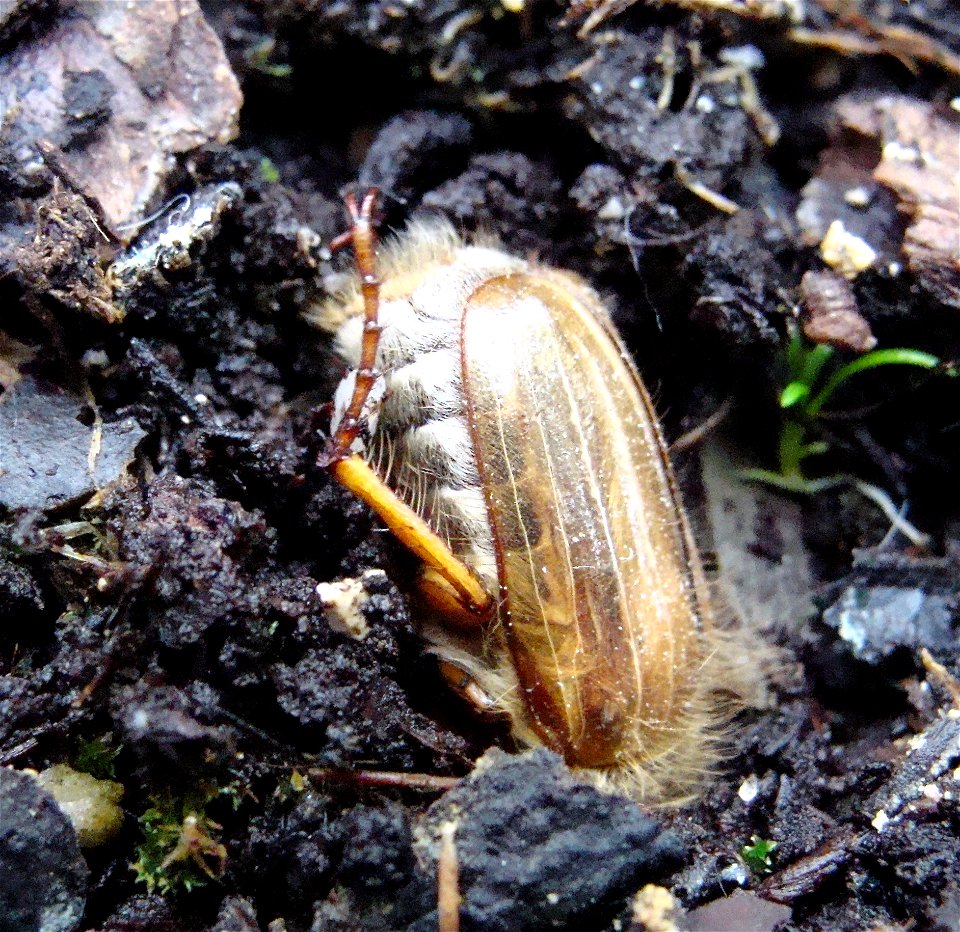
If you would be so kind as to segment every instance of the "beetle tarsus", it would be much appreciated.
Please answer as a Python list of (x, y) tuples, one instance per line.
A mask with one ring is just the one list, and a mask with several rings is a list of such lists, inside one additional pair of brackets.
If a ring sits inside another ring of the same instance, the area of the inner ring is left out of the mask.
[(363, 409), (377, 378), (375, 363), (382, 328), (378, 320), (381, 283), (375, 268), (377, 242), (372, 220), (379, 190), (371, 187), (358, 205), (356, 196), (351, 192), (345, 199), (347, 211), (353, 228), (333, 241), (332, 247), (338, 248), (348, 242), (353, 244), (356, 266), (360, 279), (364, 310), (364, 322), (359, 365), (357, 369), (353, 394), (334, 436), (318, 459), (318, 466), (328, 466), (349, 456), (361, 428)]

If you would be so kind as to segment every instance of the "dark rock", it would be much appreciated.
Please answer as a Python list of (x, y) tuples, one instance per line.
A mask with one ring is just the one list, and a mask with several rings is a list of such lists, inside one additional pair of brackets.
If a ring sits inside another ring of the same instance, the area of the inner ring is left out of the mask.
[[(592, 136), (610, 153), (618, 167), (653, 185), (671, 176), (677, 164), (710, 189), (724, 190), (744, 168), (754, 135), (749, 119), (729, 91), (733, 82), (720, 82), (703, 93), (711, 99), (711, 105), (701, 108), (682, 106), (682, 100), (662, 105), (665, 76), (663, 65), (664, 33), (661, 28), (650, 28), (639, 34), (617, 31), (593, 42), (593, 53), (571, 83), (574, 93), (567, 101), (569, 115), (587, 126)], [(684, 93), (693, 66), (681, 38), (677, 43), (677, 72), (685, 76), (674, 84), (674, 93)]]
[[(362, 609), (369, 631), (361, 642), (333, 632), (326, 620), (307, 613), (316, 612), (320, 605), (315, 601), (298, 605), (296, 586), (286, 586), (274, 591), (275, 601), (282, 612), (301, 614), (297, 635), (309, 647), (295, 664), (275, 664), (271, 670), (281, 708), (296, 720), (314, 740), (319, 735), (326, 737), (325, 764), (336, 767), (360, 760), (376, 760), (381, 768), (434, 771), (454, 765), (462, 767), (472, 762), (467, 741), (415, 709), (405, 687), (412, 679), (400, 660), (412, 661), (423, 648), (416, 636), (403, 597), (383, 573), (371, 573), (365, 580), (367, 599)], [(434, 688), (444, 689), (438, 676)]]
[[(455, 839), (459, 868), (462, 928), (466, 930), (505, 930), (564, 927), (615, 908), (617, 900), (676, 866), (684, 853), (675, 835), (663, 833), (657, 821), (624, 797), (607, 795), (578, 780), (552, 751), (538, 750), (517, 757), (493, 751), (462, 785), (451, 791), (429, 809), (419, 847), (434, 860), (440, 823), (453, 819), (458, 824)], [(423, 919), (415, 928), (426, 930), (435, 919)]]
[(880, 586), (872, 588), (849, 587), (824, 613), (823, 618), (850, 646), (855, 657), (868, 663), (876, 663), (901, 648), (914, 649), (925, 645), (940, 652), (954, 644), (951, 604), (941, 595), (924, 593), (921, 589), (907, 589), (890, 586)]
[(120, 688), (113, 698), (117, 721), (123, 730), (124, 739), (140, 756), (153, 761), (173, 762), (179, 770), (203, 773), (228, 756), (234, 745), (232, 730), (223, 724), (207, 724), (221, 716), (215, 691), (196, 681), (184, 689), (149, 685), (141, 683)]
[(0, 47), (4, 47), (16, 40), (20, 30), (26, 31), (32, 28), (36, 28), (56, 6), (55, 0), (6, 0), (0, 7)]
[(802, 801), (802, 794), (796, 791), (796, 782), (787, 775), (782, 775), (768, 835), (777, 842), (777, 858), (780, 863), (788, 863), (796, 858), (810, 853), (824, 842), (834, 827), (833, 820), (815, 807)]
[(3, 468), (0, 472), (0, 503), (8, 508), (50, 509), (84, 497), (118, 479), (133, 458), (136, 446), (146, 435), (134, 419), (128, 418), (119, 422), (104, 424), (93, 470), (90, 469), (90, 451), (96, 433), (80, 419), (85, 407), (84, 400), (50, 387), (42, 387), (31, 378), (22, 378), (6, 396), (0, 408), (0, 448), (3, 452)]
[(472, 157), (465, 171), (426, 194), (420, 203), (423, 208), (441, 213), (451, 221), (456, 229), (465, 233), (511, 231), (510, 249), (516, 253), (543, 248), (545, 230), (553, 228), (557, 218), (561, 184), (548, 165), (536, 163), (521, 153), (506, 152)]
[(255, 867), (249, 882), (254, 889), (262, 890), (267, 895), (275, 897), (278, 891), (287, 902), (313, 901), (326, 887), (331, 867), (331, 859), (335, 859), (338, 849), (332, 837), (331, 822), (335, 816), (333, 805), (327, 797), (308, 789), (299, 795), (293, 808), (273, 803), (265, 815), (254, 820), (246, 843), (247, 856), (243, 860)]
[(834, 587), (840, 593), (824, 612), (822, 619), (839, 633), (857, 659), (875, 665), (902, 649), (913, 651), (924, 646), (934, 654), (950, 658), (956, 652), (957, 636), (953, 629), (960, 602), (960, 577), (955, 560), (949, 557), (918, 559), (909, 556), (866, 550), (857, 553), (853, 567), (847, 577)]
[(374, 891), (382, 895), (388, 895), (411, 878), (414, 868), (411, 831), (407, 815), (399, 805), (389, 803), (380, 809), (362, 805), (354, 808), (339, 821), (335, 833), (342, 839), (343, 849), (335, 880), (359, 893)]
[(102, 929), (120, 932), (182, 932), (184, 925), (182, 919), (178, 917), (172, 901), (158, 893), (134, 895), (120, 904), (116, 910), (102, 923)]
[(43, 627), (40, 636), (49, 636), (51, 628), (55, 636), (55, 652), (49, 662), (28, 667), (28, 675), (0, 675), (0, 749), (15, 756), (9, 760), (16, 759), (17, 746), (31, 746), (43, 733), (55, 733), (63, 729), (66, 723), (77, 717), (76, 708), (84, 704), (88, 713), (98, 706), (102, 698), (98, 695), (81, 697), (109, 663), (108, 657), (114, 648), (104, 632), (112, 613), (108, 611), (95, 612), (69, 612), (60, 617), (55, 625)]
[(340, 851), (339, 864), (332, 879), (333, 886), (326, 899), (315, 904), (312, 930), (316, 932), (360, 928), (387, 932), (392, 929), (407, 928), (411, 922), (431, 908), (434, 895), (431, 879), (417, 869), (412, 846), (409, 819), (403, 808), (394, 802), (380, 807), (360, 805), (345, 813), (331, 829), (330, 835)]
[(941, 805), (951, 809), (954, 791), (950, 784), (953, 772), (960, 762), (960, 714), (953, 710), (931, 725), (927, 730), (911, 739), (910, 749), (884, 786), (874, 792), (866, 802), (866, 813), (880, 833), (890, 822)]
[(111, 102), (114, 92), (113, 85), (104, 73), (98, 69), (86, 71), (64, 71), (64, 127), (59, 140), (63, 148), (82, 145), (91, 137), (102, 124), (109, 120), (111, 113)]
[(727, 851), (709, 850), (694, 850), (694, 862), (679, 872), (671, 886), (671, 890), (676, 897), (687, 906), (693, 906), (714, 900), (718, 897), (728, 895), (734, 890), (745, 887), (749, 884), (750, 875), (742, 860), (732, 854), (732, 845)]
[(956, 832), (955, 813), (945, 811), (956, 807), (948, 805), (940, 810), (898, 820), (879, 831), (871, 830), (864, 833), (853, 847), (858, 868), (850, 873), (850, 887), (863, 902), (880, 905), (894, 915), (913, 915), (923, 908), (929, 896), (956, 881), (960, 844)]
[[(87, 200), (98, 203), (108, 226), (120, 227), (138, 216), (152, 198), (161, 192), (177, 156), (211, 140), (225, 141), (234, 135), (242, 95), (218, 40), (194, 1), (172, 8), (145, 3), (123, 8), (111, 3), (90, 2), (71, 9), (60, 8), (55, 22), (38, 36), (29, 36), (0, 57), (0, 81), (9, 105), (5, 133), (12, 138), (23, 170), (36, 175), (43, 167), (36, 150), (46, 141), (77, 141), (78, 130), (85, 144), (62, 154), (63, 170)], [(82, 63), (86, 77), (70, 78), (77, 63)], [(132, 225), (123, 231), (125, 237), (136, 230)], [(90, 135), (93, 126), (102, 126), (102, 131)]]
[(714, 226), (694, 241), (685, 261), (700, 296), (693, 312), (694, 319), (703, 326), (722, 334), (725, 344), (736, 352), (777, 344), (780, 338), (766, 313), (778, 303), (778, 289), (787, 286), (788, 279), (778, 268), (775, 250), (764, 243), (775, 225), (758, 212), (741, 211), (736, 215)]
[(0, 767), (0, 928), (14, 930), (41, 930), (45, 932), (68, 932), (79, 926), (83, 916), (88, 876), (87, 866), (80, 852), (75, 833), (68, 819), (48, 792), (42, 789), (31, 776)]
[(162, 641), (173, 648), (195, 644), (213, 624), (239, 618), (262, 617), (266, 609), (265, 594), (257, 584), (257, 577), (269, 563), (275, 533), (258, 513), (248, 512), (236, 503), (215, 496), (207, 484), (167, 474), (150, 483), (141, 502), (126, 497), (106, 505), (113, 513), (110, 525), (118, 540), (121, 559), (148, 572), (154, 580), (150, 614)]
[(944, 929), (951, 929), (960, 928), (960, 883), (954, 878), (946, 886), (940, 895), (940, 904), (930, 911), (931, 918)]
[(253, 903), (248, 899), (238, 896), (230, 896), (225, 898), (215, 923), (211, 928), (210, 932), (259, 932), (260, 928)]
[(407, 205), (413, 194), (442, 180), (465, 162), (471, 141), (472, 130), (468, 121), (461, 116), (430, 111), (411, 111), (396, 116), (381, 128), (368, 150), (358, 175), (357, 189), (362, 192), (371, 187), (379, 187), (387, 201)]
[(371, 663), (369, 653), (347, 649), (334, 652), (310, 651), (293, 667), (278, 665), (273, 669), (280, 707), (313, 733), (325, 736), (324, 762), (332, 766), (343, 766), (351, 761), (377, 759), (384, 768), (417, 770), (422, 768), (422, 754), (433, 751), (442, 761), (445, 757), (462, 760), (466, 750), (465, 742), (412, 709), (406, 695), (396, 682), (386, 677), (375, 662)]
[(6, 630), (16, 630), (20, 621), (43, 611), (45, 604), (40, 586), (27, 569), (0, 550), (0, 617)]
[(299, 15), (308, 16), (310, 25), (350, 38), (352, 50), (360, 39), (383, 53), (394, 55), (401, 50), (408, 56), (414, 56), (418, 69), (429, 70), (440, 84), (470, 83), (480, 81), (506, 57), (507, 51), (503, 46), (503, 37), (489, 28), (496, 12), (475, 0), (437, 0), (433, 3), (398, 6), (390, 0), (365, 0), (361, 3), (347, 2), (316, 7), (300, 6)]

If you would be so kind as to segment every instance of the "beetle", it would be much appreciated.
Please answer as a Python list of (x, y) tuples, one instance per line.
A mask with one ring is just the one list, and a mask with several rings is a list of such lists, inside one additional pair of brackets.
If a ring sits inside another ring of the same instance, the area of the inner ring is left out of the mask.
[(357, 276), (350, 284), (308, 313), (313, 322), (330, 333), (348, 372), (335, 393), (330, 438), (319, 460), (338, 482), (368, 504), (395, 536), (418, 557), (422, 568), (415, 584), (426, 636), (448, 681), (481, 710), (509, 715), (513, 737), (520, 746), (546, 745), (602, 782), (647, 800), (682, 799), (717, 759), (717, 727), (726, 715), (717, 698), (724, 641), (714, 620), (708, 587), (650, 397), (598, 294), (572, 273), (514, 257), (495, 244), (466, 242), (443, 220), (416, 223), (379, 249), (373, 221), (377, 192), (372, 190), (359, 202), (351, 194), (346, 201), (352, 227), (332, 245), (353, 244)]

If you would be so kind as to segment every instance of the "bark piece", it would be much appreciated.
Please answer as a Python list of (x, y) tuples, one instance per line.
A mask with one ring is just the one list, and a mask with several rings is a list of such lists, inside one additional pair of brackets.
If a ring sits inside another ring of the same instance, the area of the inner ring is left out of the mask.
[(853, 288), (844, 278), (833, 272), (821, 272), (807, 271), (801, 280), (800, 292), (805, 312), (802, 323), (804, 335), (811, 341), (858, 353), (864, 353), (874, 348), (877, 343), (869, 324), (859, 313)]
[(207, 24), (195, 0), (155, 3), (115, 3), (106, 0), (75, 3), (44, 32), (19, 44), (0, 59), (0, 105), (7, 141), (25, 175), (40, 173), (45, 160), (39, 155), (44, 143), (58, 150), (58, 162), (82, 195), (98, 203), (107, 222), (121, 238), (133, 237), (137, 228), (119, 229), (141, 214), (173, 166), (175, 156), (212, 141), (226, 142), (235, 136), (242, 94), (219, 40)]

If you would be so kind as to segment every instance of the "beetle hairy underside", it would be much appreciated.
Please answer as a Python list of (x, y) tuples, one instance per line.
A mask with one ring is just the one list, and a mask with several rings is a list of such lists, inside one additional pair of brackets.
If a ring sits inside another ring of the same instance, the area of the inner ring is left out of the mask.
[[(446, 611), (456, 594), (432, 571), (423, 577), (424, 636), (476, 705), (509, 714), (514, 739), (522, 746), (543, 744), (561, 753), (570, 765), (598, 772), (609, 785), (650, 800), (679, 799), (692, 791), (718, 757), (717, 731), (727, 714), (719, 698), (729, 648), (711, 613), (708, 588), (681, 503), (651, 401), (597, 294), (575, 275), (521, 260), (489, 245), (467, 245), (442, 221), (412, 226), (378, 255), (376, 379), (365, 402), (359, 434), (333, 460), (360, 453), (386, 488), (419, 516), (490, 597), (487, 611)], [(359, 367), (363, 334), (371, 330), (371, 294), (356, 283), (310, 313), (315, 323), (334, 333), (337, 351), (349, 367)], [(358, 376), (351, 372), (337, 393), (333, 429), (341, 425)], [(373, 497), (359, 493), (385, 515)]]

